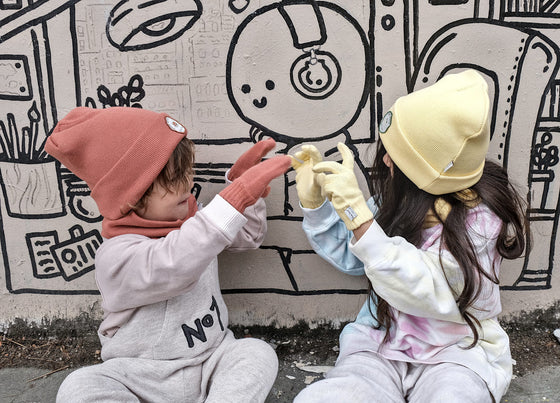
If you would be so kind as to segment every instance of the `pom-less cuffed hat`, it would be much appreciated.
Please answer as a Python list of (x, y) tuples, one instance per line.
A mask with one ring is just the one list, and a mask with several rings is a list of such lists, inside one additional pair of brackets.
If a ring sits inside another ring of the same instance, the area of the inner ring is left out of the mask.
[(382, 120), (379, 126), (380, 138), (391, 159), (408, 178), (419, 188), (436, 195), (456, 192), (468, 188), (478, 182), (482, 174), (490, 139), (489, 116), (489, 101), (487, 83), (479, 73), (473, 70), (467, 70), (460, 73), (446, 75), (433, 85), (411, 93), (398, 99)]
[(69, 112), (56, 126), (46, 143), (45, 150), (88, 184), (91, 190), (91, 195), (97, 204), (101, 215), (112, 220), (120, 218), (130, 211), (130, 206), (135, 204), (142, 196), (165, 166), (177, 145), (187, 134), (185, 127), (166, 114), (136, 108), (118, 107), (97, 110), (85, 107), (77, 107)]

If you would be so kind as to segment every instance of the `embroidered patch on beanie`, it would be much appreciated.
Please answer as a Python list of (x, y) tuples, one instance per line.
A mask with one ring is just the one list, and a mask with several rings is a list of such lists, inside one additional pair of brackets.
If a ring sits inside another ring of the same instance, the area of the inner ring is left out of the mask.
[(166, 122), (168, 126), (171, 130), (182, 134), (186, 132), (186, 128), (174, 119), (168, 116), (166, 118)]
[(391, 111), (388, 111), (384, 116), (379, 125), (379, 130), (381, 133), (385, 133), (389, 128), (391, 125), (392, 121), (392, 117), (393, 115)]

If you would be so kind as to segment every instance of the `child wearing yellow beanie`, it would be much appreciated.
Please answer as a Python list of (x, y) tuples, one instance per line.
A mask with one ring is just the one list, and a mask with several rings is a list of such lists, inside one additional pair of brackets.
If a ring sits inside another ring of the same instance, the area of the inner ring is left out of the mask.
[(380, 138), (372, 170), (373, 197), (366, 201), (355, 178), (353, 155), (344, 144), (339, 144), (343, 162), (323, 161), (312, 145), (306, 145), (293, 158), (298, 193), (304, 212), (303, 228), (315, 251), (341, 271), (353, 275), (366, 274), (370, 284), (370, 293), (356, 320), (345, 327), (340, 338), (340, 352), (336, 365), (323, 380), (308, 386), (296, 397), (295, 402), (459, 402), (499, 402), (513, 376), (508, 337), (497, 321), (501, 308), (498, 279), (502, 258), (515, 259), (523, 253), (528, 229), (524, 205), (502, 168), (485, 159), (490, 139), (488, 86), (482, 76), (472, 69), (459, 73), (447, 75), (431, 86), (399, 98), (378, 125)]
[(263, 402), (275, 381), (278, 363), (274, 350), (264, 341), (249, 338), (237, 340), (228, 328), (228, 314), (219, 286), (217, 256), (224, 249), (239, 250), (256, 249), (262, 241), (266, 230), (266, 209), (263, 199), (269, 192), (269, 182), (289, 169), (290, 158), (283, 155), (260, 161), (276, 145), (272, 139), (259, 142), (240, 157), (226, 175), (228, 185), (206, 207), (199, 209), (191, 190), (193, 186), (194, 147), (185, 127), (167, 114), (132, 108), (117, 107), (101, 110), (79, 107), (69, 112), (57, 125), (46, 143), (46, 151), (87, 183), (103, 217), (102, 230), (104, 241), (96, 253), (96, 281), (101, 294), (104, 318), (98, 330), (103, 363), (74, 371), (63, 382), (57, 394), (57, 402), (162, 401)]

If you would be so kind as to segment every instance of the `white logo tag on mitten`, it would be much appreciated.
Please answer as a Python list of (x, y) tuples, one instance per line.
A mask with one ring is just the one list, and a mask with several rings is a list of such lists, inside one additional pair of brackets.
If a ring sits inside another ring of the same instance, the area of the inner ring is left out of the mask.
[(357, 216), (357, 215), (354, 210), (350, 207), (347, 207), (344, 211), (346, 215), (349, 219), (351, 221), (353, 221)]

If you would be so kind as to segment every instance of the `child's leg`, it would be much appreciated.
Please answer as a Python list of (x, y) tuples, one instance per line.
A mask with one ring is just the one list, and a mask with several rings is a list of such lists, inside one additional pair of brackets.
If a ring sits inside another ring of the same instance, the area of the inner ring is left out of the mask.
[(250, 338), (236, 340), (228, 335), (208, 360), (202, 366), (203, 386), (206, 379), (208, 383), (206, 388), (208, 393), (205, 403), (211, 403), (218, 402), (222, 403), (229, 402), (235, 403), (244, 402), (250, 403), (259, 402), (264, 402), (276, 379), (278, 368), (278, 360), (275, 352), (272, 347), (262, 340)]
[[(70, 402), (74, 403), (87, 402), (129, 402), (152, 401), (202, 401), (200, 388), (193, 388), (187, 392), (184, 387), (184, 380), (185, 376), (184, 363), (180, 361), (164, 361), (130, 358), (114, 358), (100, 364), (81, 368), (68, 375), (61, 385), (57, 395), (57, 403)], [(189, 371), (189, 379), (196, 385), (200, 385), (200, 367)]]
[(56, 399), (56, 403), (75, 402), (109, 401), (128, 402), (139, 402), (140, 400), (122, 383), (113, 377), (103, 369), (103, 364), (99, 364), (94, 366), (84, 367), (79, 369), (69, 374), (65, 379), (59, 388)]
[(359, 402), (405, 403), (401, 380), (406, 372), (406, 363), (396, 362), (391, 362), (374, 353), (362, 352), (349, 355), (340, 359), (332, 370), (328, 372), (325, 379), (314, 383), (304, 389), (296, 396), (294, 403)]
[(408, 398), (408, 402), (413, 403), (429, 402), (438, 403), (492, 403), (494, 400), (483, 379), (470, 369), (461, 365), (452, 363), (440, 363), (442, 364), (422, 365), (416, 365), (410, 364), (409, 377), (405, 379), (404, 385), (405, 390), (409, 389)]

